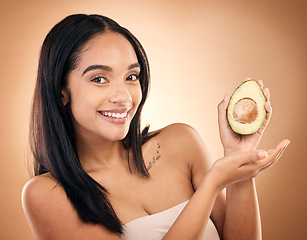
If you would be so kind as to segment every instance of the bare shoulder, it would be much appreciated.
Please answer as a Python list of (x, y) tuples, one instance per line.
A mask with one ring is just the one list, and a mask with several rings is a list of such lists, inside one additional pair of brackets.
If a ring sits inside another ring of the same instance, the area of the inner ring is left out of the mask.
[(31, 229), (35, 236), (39, 239), (43, 239), (47, 236), (43, 236), (44, 221), (48, 220), (49, 214), (53, 215), (53, 211), (49, 212), (49, 210), (53, 210), (53, 204), (55, 204), (63, 199), (63, 191), (61, 191), (59, 186), (57, 186), (57, 183), (48, 173), (46, 174), (34, 177), (27, 182), (23, 188), (22, 195), (22, 205), (26, 216), (30, 225)]
[(22, 202), (24, 209), (26, 213), (30, 211), (34, 208), (40, 207), (44, 207), (46, 205), (44, 204), (40, 204), (51, 198), (49, 197), (56, 198), (61, 198), (63, 197), (65, 193), (55, 179), (51, 177), (51, 175), (47, 173), (43, 175), (37, 176), (31, 179), (27, 182), (23, 188), (22, 195)]
[(211, 155), (208, 149), (200, 135), (194, 128), (186, 124), (179, 123), (175, 123), (168, 126), (160, 130), (160, 134), (157, 135), (157, 141), (161, 142), (161, 148), (164, 147), (163, 152), (168, 158), (176, 164), (183, 164), (189, 167), (192, 181), (194, 189), (197, 189), (205, 175), (210, 168), (213, 162)]
[(171, 124), (159, 130), (162, 132), (166, 132), (176, 134), (176, 133), (179, 134), (186, 132), (196, 131), (193, 127), (187, 124), (181, 123), (175, 123)]
[(25, 185), (22, 192), (22, 202), (23, 208), (31, 229), (36, 239), (44, 240), (46, 239), (50, 240), (57, 239), (85, 239), (89, 237), (94, 240), (115, 239), (119, 239), (116, 235), (110, 232), (102, 226), (83, 223), (79, 218), (79, 217), (73, 206), (67, 197), (65, 192), (61, 185), (49, 174), (45, 174), (43, 175), (37, 176), (28, 181)]
[(200, 151), (208, 151), (200, 135), (194, 128), (189, 125), (181, 123), (176, 123), (167, 126), (160, 130), (160, 134), (157, 136), (161, 142), (163, 142), (167, 147), (167, 151), (171, 153), (171, 152), (176, 153), (182, 156), (183, 155), (189, 158), (194, 156), (194, 154), (191, 155), (192, 152), (196, 153)]
[(191, 140), (193, 139), (196, 140), (199, 136), (197, 132), (194, 128), (189, 125), (182, 123), (173, 123), (175, 124), (171, 124), (159, 130), (157, 130), (157, 132), (161, 132), (156, 136), (159, 136), (159, 140), (160, 139), (164, 141), (171, 141), (169, 142), (176, 141), (174, 142)]
[[(26, 184), (25, 183), (23, 190), (23, 194), (26, 194), (27, 192), (28, 191), (35, 190), (35, 189), (43, 187), (44, 188), (48, 186), (54, 186), (51, 188), (53, 188), (57, 185), (57, 181), (50, 175), (52, 174), (46, 173), (41, 175), (31, 178)], [(41, 188), (40, 190), (42, 190)]]

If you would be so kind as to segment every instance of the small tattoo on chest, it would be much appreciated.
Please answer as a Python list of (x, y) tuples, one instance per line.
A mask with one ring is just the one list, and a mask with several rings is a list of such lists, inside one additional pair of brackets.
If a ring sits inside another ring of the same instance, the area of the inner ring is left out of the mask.
[(159, 143), (157, 143), (157, 149), (154, 156), (153, 155), (152, 161), (150, 161), (148, 165), (147, 170), (150, 170), (157, 161), (161, 158), (160, 149), (161, 147)]

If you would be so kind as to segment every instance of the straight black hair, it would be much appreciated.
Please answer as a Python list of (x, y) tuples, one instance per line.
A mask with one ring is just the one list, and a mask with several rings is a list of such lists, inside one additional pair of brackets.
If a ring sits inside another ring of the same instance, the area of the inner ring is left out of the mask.
[[(67, 77), (70, 72), (77, 67), (81, 49), (87, 42), (95, 36), (109, 31), (119, 33), (129, 41), (135, 50), (141, 68), (140, 77), (140, 82), (142, 93), (142, 100), (132, 121), (127, 136), (123, 140), (123, 144), (127, 151), (131, 150), (133, 154), (133, 160), (132, 165), (134, 169), (146, 178), (150, 177), (142, 156), (142, 144), (148, 140), (148, 127), (141, 132), (140, 127), (140, 118), (142, 109), (148, 94), (150, 77), (148, 61), (145, 51), (140, 43), (128, 30), (109, 18), (99, 15), (74, 14), (67, 17), (53, 27), (46, 37), (41, 48), (36, 85), (33, 100), (30, 130), (30, 145), (34, 160), (34, 174), (39, 175), (48, 172), (53, 176), (64, 189), (82, 221), (86, 223), (101, 224), (111, 231), (119, 235), (123, 234), (123, 227), (108, 198), (108, 191), (85, 172), (79, 161), (74, 140), (74, 134), (68, 109), (64, 106), (61, 96), (61, 90), (67, 83)], [(131, 171), (130, 163), (128, 162)]]

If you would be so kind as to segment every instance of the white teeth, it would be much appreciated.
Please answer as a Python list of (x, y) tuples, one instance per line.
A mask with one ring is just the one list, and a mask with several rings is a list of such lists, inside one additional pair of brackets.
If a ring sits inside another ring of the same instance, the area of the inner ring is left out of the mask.
[(127, 112), (120, 114), (122, 113), (116, 113), (112, 112), (114, 113), (110, 112), (102, 112), (102, 115), (109, 117), (118, 118), (116, 119), (125, 118), (127, 116)]

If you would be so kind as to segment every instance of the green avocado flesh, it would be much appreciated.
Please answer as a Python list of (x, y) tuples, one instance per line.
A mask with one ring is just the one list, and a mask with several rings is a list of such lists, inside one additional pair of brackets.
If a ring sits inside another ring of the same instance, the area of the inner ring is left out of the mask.
[(263, 124), (266, 117), (266, 112), (265, 107), (266, 99), (263, 93), (261, 86), (254, 80), (248, 80), (243, 83), (235, 90), (230, 99), (227, 109), (227, 119), (233, 131), (237, 133), (242, 135), (246, 135), (256, 133), (260, 129)]

